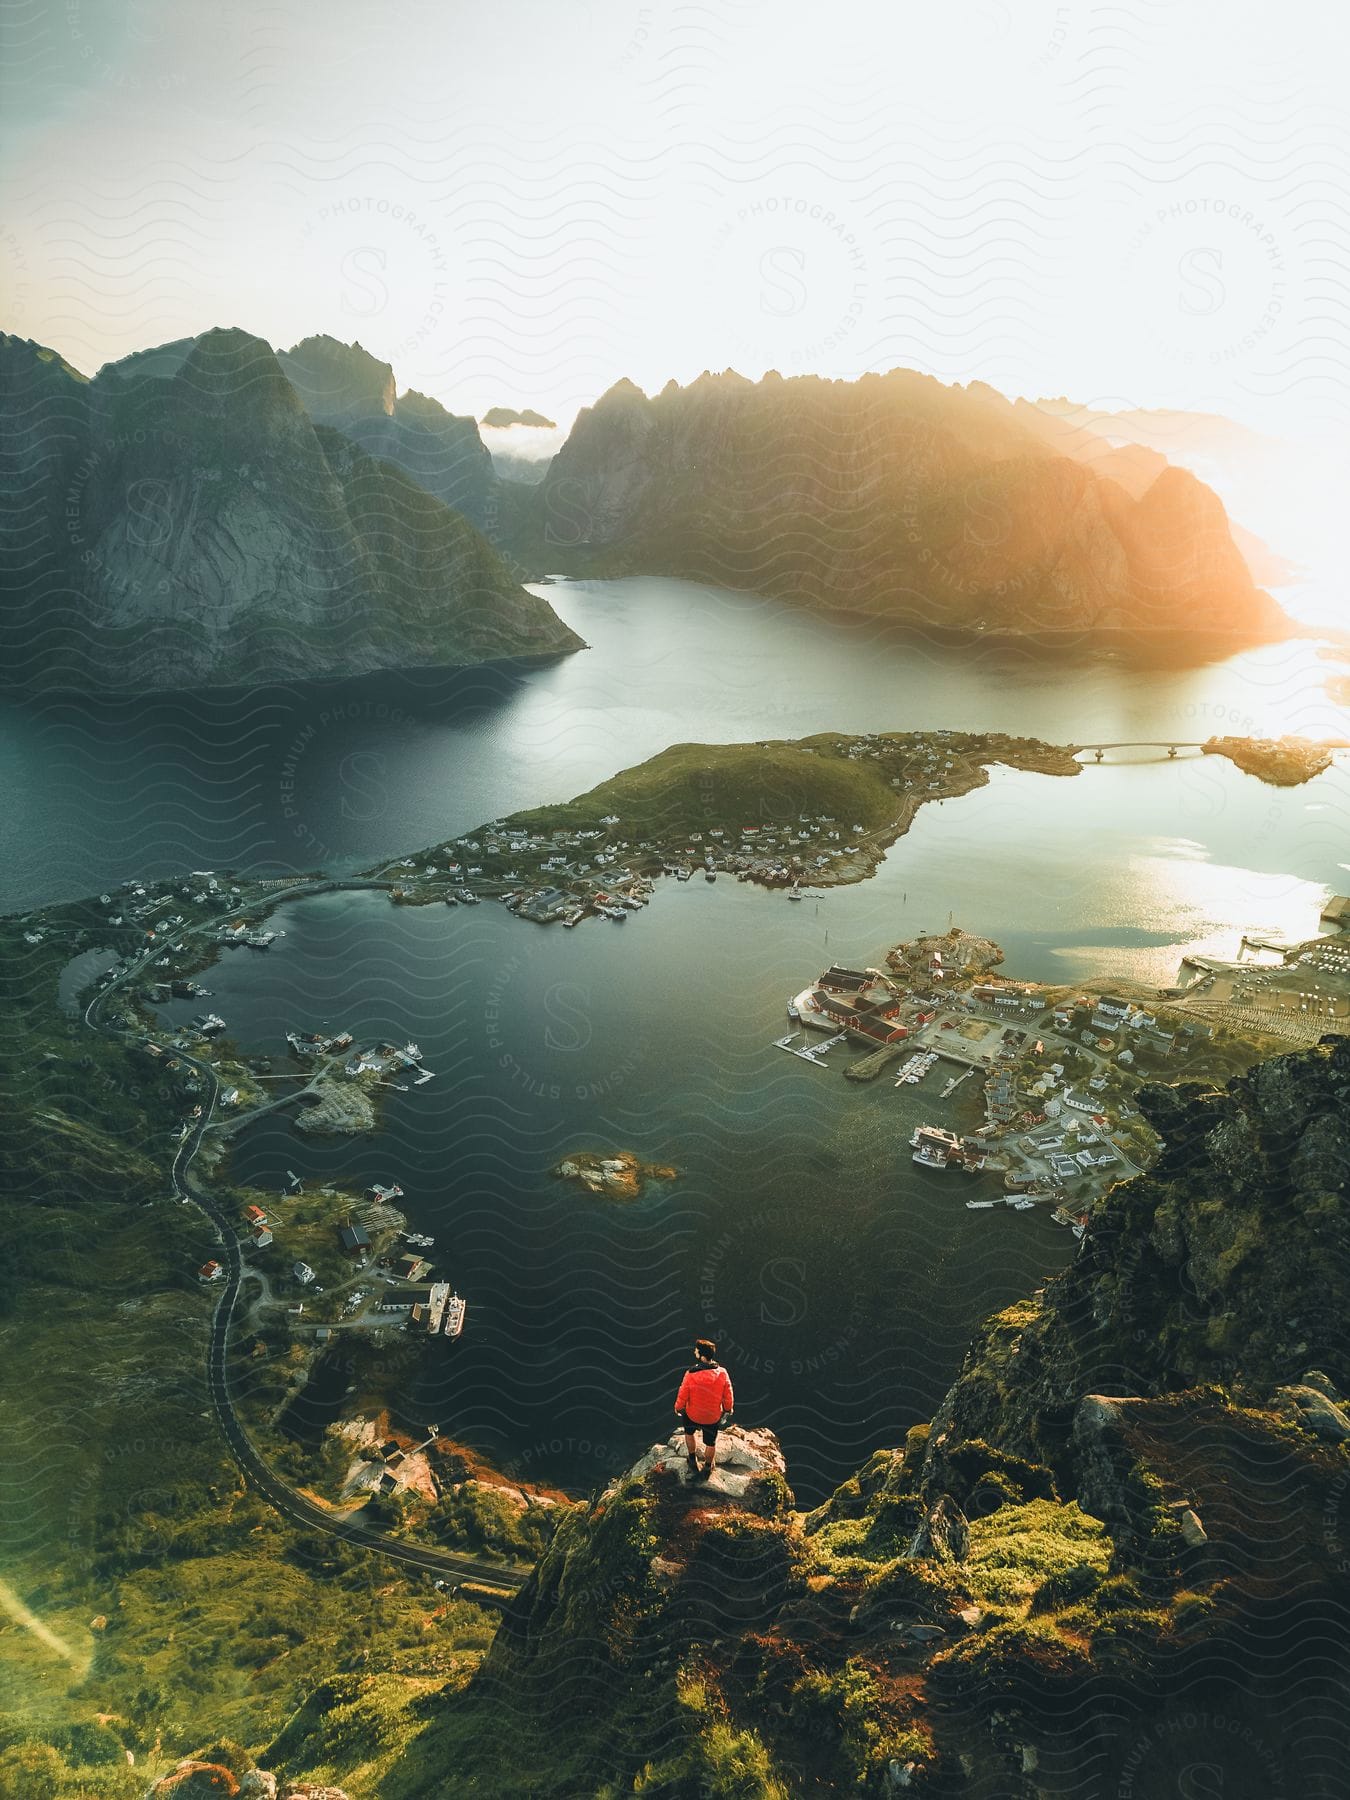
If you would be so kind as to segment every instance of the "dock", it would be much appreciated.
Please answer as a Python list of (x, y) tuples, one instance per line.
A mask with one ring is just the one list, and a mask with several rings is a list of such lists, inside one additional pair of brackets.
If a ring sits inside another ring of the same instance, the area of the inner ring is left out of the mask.
[(847, 1039), (848, 1032), (841, 1032), (822, 1042), (807, 1042), (804, 1047), (796, 1047), (794, 1042), (796, 1033), (775, 1041), (775, 1046), (818, 1066), (825, 1066), (822, 1054)]

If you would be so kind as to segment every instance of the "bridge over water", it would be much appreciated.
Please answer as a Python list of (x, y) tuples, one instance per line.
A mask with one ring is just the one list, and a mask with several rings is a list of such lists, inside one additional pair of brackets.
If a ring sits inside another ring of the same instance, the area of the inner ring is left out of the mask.
[(1165, 750), (1169, 758), (1175, 758), (1180, 750), (1203, 750), (1204, 744), (1202, 740), (1121, 740), (1117, 741), (1079, 744), (1072, 747), (1075, 755), (1088, 751), (1093, 752), (1096, 761), (1101, 762), (1106, 750), (1143, 748)]

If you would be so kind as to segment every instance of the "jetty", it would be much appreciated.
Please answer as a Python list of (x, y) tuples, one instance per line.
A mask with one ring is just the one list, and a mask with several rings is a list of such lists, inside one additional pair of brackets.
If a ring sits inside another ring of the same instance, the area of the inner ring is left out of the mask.
[(910, 1047), (905, 1042), (881, 1047), (849, 1065), (844, 1071), (845, 1077), (853, 1081), (866, 1082), (874, 1079)]

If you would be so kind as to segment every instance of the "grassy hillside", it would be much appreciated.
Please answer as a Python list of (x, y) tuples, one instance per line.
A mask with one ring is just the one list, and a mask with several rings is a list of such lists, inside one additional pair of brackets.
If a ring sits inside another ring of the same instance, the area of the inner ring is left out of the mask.
[(198, 1212), (167, 1198), (171, 1123), (182, 1115), (183, 1099), (148, 1062), (82, 1025), (55, 1004), (59, 971), (83, 942), (80, 907), (53, 910), (43, 943), (29, 946), (15, 921), (0, 921), (0, 985), (8, 1023), (2, 1054), (7, 1108), (0, 1171), (0, 1501), (0, 1794), (31, 1800), (111, 1800), (143, 1794), (147, 1778), (215, 1735), (261, 1746), (320, 1681), (370, 1664), (423, 1681), (450, 1679), (489, 1642), (489, 1616), (376, 1557), (292, 1529), (244, 1485), (222, 1442), (205, 1387), (205, 1351), (212, 1298), (194, 1276), (214, 1245)]

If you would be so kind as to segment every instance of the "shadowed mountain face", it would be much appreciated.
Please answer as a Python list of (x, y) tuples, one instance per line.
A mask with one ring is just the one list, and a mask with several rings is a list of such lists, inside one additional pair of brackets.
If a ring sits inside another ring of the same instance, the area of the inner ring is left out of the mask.
[(0, 339), (0, 565), (4, 578), (3, 649), (10, 678), (26, 685), (134, 691), (237, 684), (559, 652), (579, 646), (548, 605), (523, 591), (474, 527), (397, 468), (366, 455), (350, 438), (315, 422), (268, 345), (241, 330), (217, 330), (124, 360), (88, 382), (47, 349), (12, 337)]
[(530, 553), (556, 567), (685, 574), (788, 597), (840, 612), (872, 614), (934, 626), (1033, 634), (1190, 633), (1240, 641), (1279, 635), (1289, 623), (1272, 600), (1254, 586), (1219, 499), (1195, 477), (1148, 452), (1119, 449), (977, 383), (963, 389), (900, 370), (850, 383), (770, 375), (753, 384), (734, 374), (704, 375), (686, 389), (670, 384), (654, 400), (623, 380), (580, 416), (527, 514)]
[(450, 413), (437, 401), (412, 390), (398, 396), (392, 367), (370, 355), (358, 344), (347, 346), (328, 336), (313, 336), (278, 354), (278, 360), (315, 422), (341, 431), (369, 454), (398, 465), (426, 491), (491, 533), (496, 507), (496, 482), (491, 459), (473, 418)]

